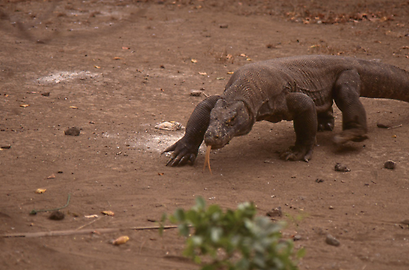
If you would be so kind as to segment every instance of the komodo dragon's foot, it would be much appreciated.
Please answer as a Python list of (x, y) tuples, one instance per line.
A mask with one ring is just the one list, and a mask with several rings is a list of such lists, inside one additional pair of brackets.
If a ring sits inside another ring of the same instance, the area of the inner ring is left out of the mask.
[(288, 150), (283, 152), (280, 154), (280, 158), (284, 160), (297, 161), (301, 160), (302, 161), (308, 162), (311, 158), (312, 154), (312, 147), (302, 146), (293, 146), (288, 149)]
[(348, 129), (343, 131), (339, 134), (335, 136), (334, 135), (333, 142), (336, 144), (343, 144), (349, 141), (360, 142), (361, 142), (369, 138), (364, 130), (356, 128), (354, 129)]
[(318, 116), (318, 131), (332, 131), (334, 128), (334, 118), (332, 117), (328, 117)]
[(167, 166), (182, 166), (190, 162), (191, 165), (193, 165), (197, 155), (198, 151), (198, 146), (193, 145), (188, 143), (185, 137), (184, 137), (163, 151), (162, 154), (173, 151), (166, 165)]

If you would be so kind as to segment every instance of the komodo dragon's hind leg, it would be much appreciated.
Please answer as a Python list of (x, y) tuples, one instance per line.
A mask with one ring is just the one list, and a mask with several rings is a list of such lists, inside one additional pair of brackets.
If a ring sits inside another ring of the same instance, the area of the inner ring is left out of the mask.
[(342, 112), (343, 128), (342, 132), (334, 137), (334, 142), (338, 144), (342, 144), (349, 141), (353, 141), (357, 142), (362, 141), (368, 138), (366, 134), (367, 132), (366, 112), (362, 104), (359, 99), (361, 82), (359, 74), (356, 70), (348, 70), (341, 73), (336, 82), (334, 88), (333, 92), (334, 99), (338, 107)]
[(317, 126), (317, 114), (315, 105), (312, 99), (306, 95), (301, 93), (291, 93), (286, 96), (286, 103), (289, 113), (292, 115), (294, 128), (296, 135), (296, 141), (295, 145), (285, 152), (281, 153), (280, 157), (285, 160), (302, 160), (307, 161), (311, 158), (314, 145), (316, 140)]

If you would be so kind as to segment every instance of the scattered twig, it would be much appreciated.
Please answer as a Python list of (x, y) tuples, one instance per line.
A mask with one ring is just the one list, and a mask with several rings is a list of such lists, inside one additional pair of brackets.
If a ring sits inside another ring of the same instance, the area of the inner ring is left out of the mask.
[(402, 124), (399, 125), (386, 128), (388, 129), (392, 129), (399, 128), (403, 126)]
[[(25, 237), (27, 238), (32, 237), (56, 236), (78, 235), (79, 234), (88, 234), (96, 232), (101, 233), (107, 233), (120, 231), (133, 230), (157, 230), (161, 229), (161, 226), (148, 226), (146, 227), (139, 227), (119, 228), (115, 228), (93, 229), (84, 229), (80, 230), (76, 229), (72, 230), (50, 231), (46, 232), (22, 233), (18, 233), (4, 234), (0, 236), (2, 238)], [(163, 226), (163, 230), (176, 228), (179, 226), (173, 225), (168, 226)]]
[(78, 230), (82, 229), (87, 226), (99, 220), (100, 220), (101, 217), (98, 218), (94, 220), (92, 220), (92, 221), (77, 228), (76, 230)]

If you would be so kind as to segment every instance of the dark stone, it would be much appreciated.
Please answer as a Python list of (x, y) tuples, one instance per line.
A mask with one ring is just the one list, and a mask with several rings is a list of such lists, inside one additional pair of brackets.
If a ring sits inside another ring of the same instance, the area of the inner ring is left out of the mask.
[(65, 216), (64, 213), (63, 213), (59, 211), (55, 211), (51, 213), (49, 217), (49, 219), (54, 220), (60, 220), (64, 219)]
[(282, 212), (281, 207), (278, 207), (274, 208), (270, 211), (269, 211), (265, 214), (270, 217), (280, 217), (282, 216)]
[(80, 134), (80, 129), (76, 127), (72, 127), (70, 128), (66, 130), (65, 130), (64, 134), (66, 135), (73, 136), (79, 136)]
[(351, 171), (347, 166), (340, 163), (336, 163), (335, 168), (334, 167), (335, 171), (345, 172), (349, 172)]
[(326, 237), (326, 238), (325, 242), (329, 245), (335, 246), (339, 246), (340, 244), (340, 243), (336, 238), (329, 234)]
[(394, 169), (396, 168), (396, 162), (392, 161), (393, 160), (389, 160), (384, 163), (384, 168), (393, 170)]

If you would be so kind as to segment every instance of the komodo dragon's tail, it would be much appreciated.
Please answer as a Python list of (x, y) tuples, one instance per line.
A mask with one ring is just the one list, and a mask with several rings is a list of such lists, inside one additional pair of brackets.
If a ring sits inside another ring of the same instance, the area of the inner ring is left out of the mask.
[(409, 72), (407, 71), (391, 65), (366, 61), (358, 60), (358, 71), (362, 81), (361, 96), (373, 98), (383, 98), (394, 99), (409, 102)]

